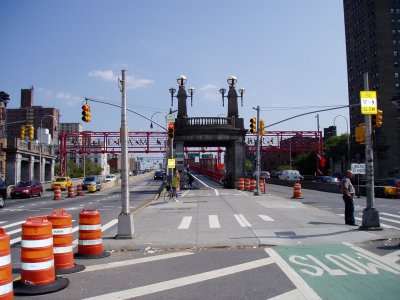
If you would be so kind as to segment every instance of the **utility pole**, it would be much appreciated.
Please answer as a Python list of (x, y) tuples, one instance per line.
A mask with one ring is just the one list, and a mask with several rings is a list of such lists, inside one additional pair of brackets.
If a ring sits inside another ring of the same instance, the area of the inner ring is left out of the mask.
[(119, 82), (122, 95), (121, 116), (121, 130), (120, 128), (121, 136), (121, 160), (122, 164), (121, 169), (121, 205), (122, 207), (120, 215), (118, 217), (118, 233), (116, 237), (118, 239), (132, 239), (134, 234), (133, 216), (130, 211), (129, 202), (129, 188), (128, 155), (127, 143), (128, 137), (128, 130), (126, 116), (126, 87), (125, 70), (122, 70), (122, 78)]
[[(380, 226), (379, 213), (374, 206), (374, 172), (373, 155), (372, 138), (371, 114), (365, 114), (366, 137), (365, 150), (366, 172), (366, 207), (363, 211), (362, 222), (361, 230), (383, 230)], [(364, 73), (364, 90), (369, 91), (368, 73)]]
[(260, 187), (259, 183), (260, 179), (260, 108), (258, 105), (256, 108), (252, 108), (257, 110), (257, 135), (256, 144), (257, 142), (256, 149), (256, 187), (254, 191), (254, 195), (260, 196)]

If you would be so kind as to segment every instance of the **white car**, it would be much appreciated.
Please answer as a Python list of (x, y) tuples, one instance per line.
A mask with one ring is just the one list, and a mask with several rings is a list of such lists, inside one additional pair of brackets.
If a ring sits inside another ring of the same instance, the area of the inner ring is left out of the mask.
[(110, 174), (108, 175), (106, 175), (105, 180), (105, 182), (111, 182), (117, 180), (117, 179), (116, 175)]
[(301, 176), (298, 170), (283, 170), (281, 176), (280, 174), (279, 179), (284, 180), (299, 181), (301, 180)]

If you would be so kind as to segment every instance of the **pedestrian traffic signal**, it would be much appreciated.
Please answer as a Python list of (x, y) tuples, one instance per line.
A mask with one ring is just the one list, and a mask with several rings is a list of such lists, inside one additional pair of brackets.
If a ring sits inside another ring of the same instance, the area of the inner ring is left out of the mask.
[(260, 131), (260, 136), (264, 136), (265, 134), (265, 129), (264, 131), (265, 123), (263, 119), (260, 119), (259, 129)]
[(257, 120), (254, 116), (254, 118), (251, 118), (250, 121), (250, 133), (256, 133), (257, 131)]
[(19, 138), (22, 140), (26, 139), (25, 138), (26, 130), (25, 125), (21, 125), (20, 129), (20, 133)]
[(355, 134), (356, 142), (361, 144), (365, 144), (366, 140), (366, 128), (364, 123), (355, 128)]
[(175, 138), (174, 137), (174, 123), (170, 122), (172, 123), (169, 123), (168, 130), (168, 137), (171, 139)]
[(85, 122), (90, 122), (91, 120), (91, 115), (90, 106), (87, 104), (86, 104), (82, 106), (82, 120)]
[(28, 134), (29, 140), (34, 140), (34, 126), (32, 125), (28, 125)]
[(373, 115), (372, 116), (372, 126), (378, 128), (382, 126), (383, 116), (383, 111), (381, 110), (377, 110), (377, 114)]

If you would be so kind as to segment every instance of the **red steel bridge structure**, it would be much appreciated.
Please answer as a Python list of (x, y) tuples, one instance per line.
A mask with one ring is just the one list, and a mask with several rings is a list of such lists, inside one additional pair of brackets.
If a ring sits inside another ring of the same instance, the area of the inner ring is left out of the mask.
[[(60, 172), (62, 176), (66, 176), (67, 159), (67, 155), (84, 155), (93, 153), (112, 154), (121, 154), (120, 132), (60, 132), (59, 152), (60, 158)], [(318, 154), (322, 154), (322, 133), (318, 131), (266, 131), (264, 136), (260, 137), (260, 152), (295, 152), (300, 153), (315, 152)], [(144, 154), (155, 153), (165, 153), (168, 142), (168, 138), (166, 132), (138, 131), (140, 132), (129, 132), (128, 137), (128, 153), (140, 153)], [(185, 152), (203, 152), (211, 153), (213, 152), (218, 154), (218, 162), (223, 151), (220, 147), (208, 147), (206, 148), (195, 148), (185, 148)], [(256, 134), (247, 134), (245, 138), (246, 148), (246, 152), (256, 152)]]

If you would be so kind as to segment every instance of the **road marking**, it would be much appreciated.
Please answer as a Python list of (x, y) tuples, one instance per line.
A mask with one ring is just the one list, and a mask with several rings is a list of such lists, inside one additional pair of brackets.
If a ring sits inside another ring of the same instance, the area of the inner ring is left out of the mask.
[(9, 221), (0, 221), (0, 224), (7, 223)]
[(390, 219), (382, 217), (380, 217), (380, 221), (381, 220), (387, 221), (395, 223), (400, 224), (400, 221)]
[(276, 296), (272, 298), (266, 299), (269, 300), (306, 300), (306, 298), (296, 289), (291, 291), (290, 291), (280, 295)]
[(219, 193), (217, 189), (214, 189), (216, 196), (219, 196)]
[(283, 258), (274, 250), (270, 248), (266, 248), (265, 250), (266, 252), (286, 275), (292, 282), (296, 287), (297, 289), (304, 298), (309, 300), (314, 299), (321, 299), (309, 285), (303, 280), (299, 274), (295, 272)]
[(388, 213), (381, 212), (378, 214), (382, 215), (391, 216), (391, 217), (400, 218), (400, 215), (396, 215)]
[(128, 260), (96, 265), (88, 266), (80, 273), (95, 271), (108, 269), (127, 266), (130, 265), (134, 265), (142, 263), (151, 262), (166, 259), (180, 257), (195, 254), (191, 252), (178, 252), (174, 253), (160, 255), (147, 257), (129, 260)]
[(388, 260), (392, 262), (392, 263), (396, 263), (399, 259), (400, 261), (400, 250), (396, 251), (395, 251), (391, 253), (384, 255), (383, 257)]
[(192, 216), (184, 216), (182, 220), (180, 225), (179, 225), (178, 229), (188, 229), (190, 226), (190, 224), (192, 220)]
[(15, 226), (22, 224), (26, 222), (26, 220), (22, 221), (21, 221), (14, 223), (2, 226), (4, 229), (7, 228)]
[(275, 220), (270, 217), (266, 215), (258, 215), (262, 220), (267, 221), (273, 221)]
[(5, 232), (9, 235), (23, 231), (22, 230), (22, 228), (18, 229), (11, 231), (7, 232)]
[(217, 228), (221, 228), (218, 218), (218, 216), (216, 215), (209, 215), (209, 220), (210, 228), (214, 229)]
[(183, 197), (190, 191), (188, 190), (184, 192), (180, 197)]
[[(398, 227), (396, 227), (389, 225), (381, 223), (380, 222), (380, 226), (386, 228), (394, 229), (396, 230), (400, 230), (400, 228)], [(362, 218), (356, 217), (355, 216), (355, 220), (360, 221), (362, 221)], [(344, 214), (337, 214), (340, 216), (344, 216)], [(393, 220), (389, 220), (392, 221), (393, 223)]]
[(242, 214), (234, 214), (234, 216), (239, 224), (240, 224), (241, 227), (252, 227), (252, 226), (245, 218)]
[(262, 267), (273, 263), (272, 258), (266, 258), (254, 261), (220, 269), (175, 279), (149, 285), (112, 293), (111, 293), (84, 299), (87, 300), (96, 300), (125, 299), (129, 299), (167, 290), (201, 282), (218, 278)]
[(248, 194), (239, 190), (236, 192), (238, 192), (243, 195), (248, 196)]

